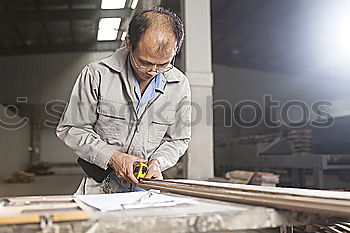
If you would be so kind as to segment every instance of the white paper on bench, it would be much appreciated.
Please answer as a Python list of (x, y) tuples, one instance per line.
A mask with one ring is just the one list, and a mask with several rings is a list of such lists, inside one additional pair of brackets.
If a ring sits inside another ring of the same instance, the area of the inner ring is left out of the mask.
[(125, 209), (138, 208), (173, 206), (181, 204), (197, 204), (198, 202), (189, 198), (182, 198), (170, 196), (152, 192), (152, 195), (148, 198), (140, 202), (140, 199), (146, 196), (151, 192), (145, 191), (141, 191), (139, 192), (132, 192), (124, 193), (108, 194), (86, 195), (74, 195), (74, 197), (88, 205), (98, 209), (102, 211), (112, 211)]

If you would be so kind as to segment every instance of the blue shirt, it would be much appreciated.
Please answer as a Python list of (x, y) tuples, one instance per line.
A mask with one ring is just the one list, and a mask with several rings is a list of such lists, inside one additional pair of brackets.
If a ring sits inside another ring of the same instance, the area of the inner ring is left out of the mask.
[[(151, 100), (156, 97), (156, 91), (164, 92), (163, 91), (163, 83), (162, 81), (163, 75), (162, 73), (158, 73), (152, 80), (147, 87), (142, 96), (141, 92), (140, 87), (138, 82), (134, 73), (132, 72), (134, 77), (135, 87), (134, 86), (134, 91), (136, 98), (136, 109), (137, 113), (138, 113), (141, 107), (146, 104)], [(130, 63), (130, 58), (129, 61)]]

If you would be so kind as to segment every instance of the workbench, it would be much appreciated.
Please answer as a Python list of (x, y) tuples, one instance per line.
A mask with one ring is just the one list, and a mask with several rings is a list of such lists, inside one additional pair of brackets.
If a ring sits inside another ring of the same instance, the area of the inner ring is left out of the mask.
[[(63, 232), (67, 233), (76, 232), (98, 233), (109, 232), (212, 232), (272, 232), (268, 231), (257, 230), (260, 229), (283, 227), (281, 229), (291, 225), (301, 225), (323, 221), (321, 217), (313, 214), (300, 213), (288, 211), (277, 210), (272, 208), (218, 201), (201, 198), (189, 197), (200, 202), (196, 205), (187, 205), (168, 207), (164, 207), (141, 209), (134, 209), (111, 212), (101, 212), (89, 207), (88, 208), (91, 213), (91, 219), (84, 221), (54, 223), (51, 229), (45, 229), (41, 232)], [(24, 224), (22, 225), (4, 225), (0, 226), (0, 232), (5, 233), (30, 232), (39, 232), (41, 229), (39, 224)], [(66, 198), (71, 196), (53, 196), (56, 198)], [(189, 196), (178, 195), (166, 193), (170, 195), (185, 197)], [(33, 199), (39, 197), (28, 197)], [(43, 196), (41, 198), (48, 198)]]

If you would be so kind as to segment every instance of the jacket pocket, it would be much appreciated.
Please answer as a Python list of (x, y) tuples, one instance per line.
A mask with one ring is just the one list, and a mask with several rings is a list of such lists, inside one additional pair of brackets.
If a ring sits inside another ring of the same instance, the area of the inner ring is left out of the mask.
[(161, 113), (154, 115), (151, 121), (149, 129), (149, 142), (151, 143), (160, 144), (166, 133), (166, 132), (171, 125), (175, 123), (175, 110), (163, 110)]
[(122, 144), (121, 140), (125, 140), (122, 137), (127, 134), (127, 128), (129, 121), (128, 106), (127, 104), (110, 102), (104, 101), (100, 101), (97, 108), (98, 118), (97, 123), (103, 135), (99, 135), (103, 138), (105, 138), (108, 143), (113, 144)]

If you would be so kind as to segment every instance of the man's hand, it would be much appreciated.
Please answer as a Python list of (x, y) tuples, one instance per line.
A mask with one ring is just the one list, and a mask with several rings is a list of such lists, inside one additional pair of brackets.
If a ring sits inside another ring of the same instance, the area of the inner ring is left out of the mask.
[(139, 157), (132, 155), (120, 152), (115, 152), (112, 156), (109, 162), (109, 164), (114, 170), (116, 174), (116, 175), (119, 179), (128, 180), (136, 184), (138, 183), (138, 181), (134, 175), (133, 172), (133, 164), (136, 162), (142, 162), (146, 163), (147, 161)]
[(145, 178), (152, 178), (159, 179), (163, 179), (162, 172), (161, 174), (160, 164), (158, 160), (154, 159), (155, 160), (151, 160), (151, 161), (148, 165), (148, 170), (146, 175)]

